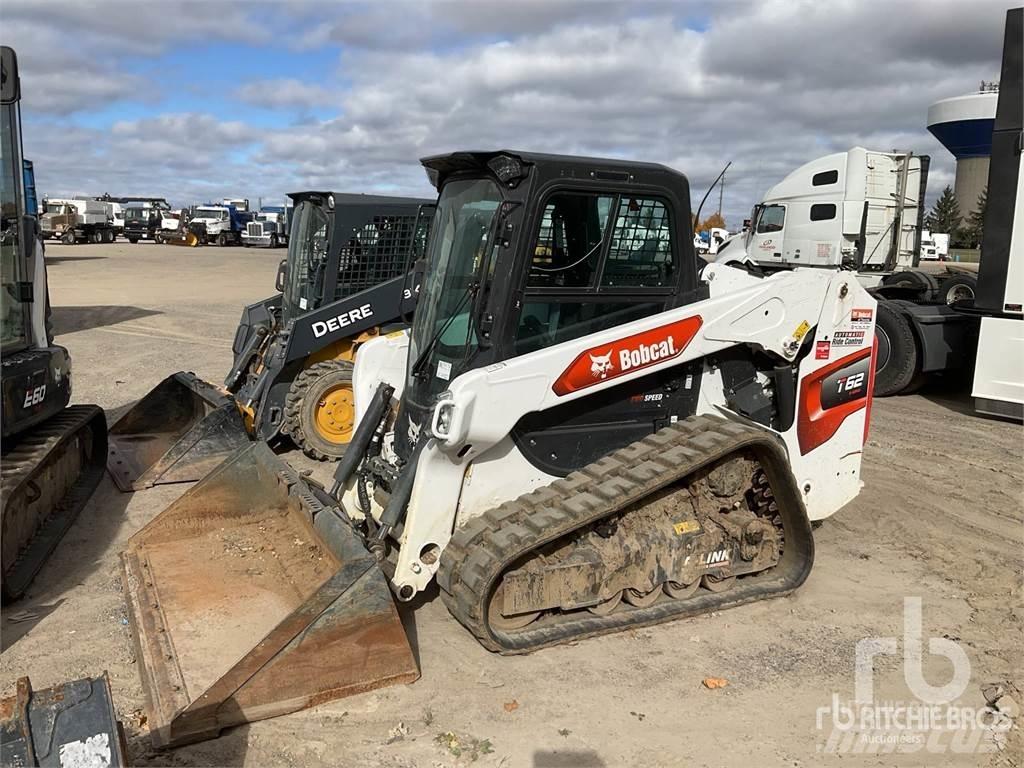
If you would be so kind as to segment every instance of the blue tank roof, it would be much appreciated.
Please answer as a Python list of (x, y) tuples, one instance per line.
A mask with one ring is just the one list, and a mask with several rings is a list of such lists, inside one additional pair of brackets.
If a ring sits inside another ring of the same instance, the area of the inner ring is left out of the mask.
[(994, 126), (994, 118), (955, 121), (934, 124), (927, 127), (929, 131), (958, 159), (990, 156), (992, 147), (992, 134)]

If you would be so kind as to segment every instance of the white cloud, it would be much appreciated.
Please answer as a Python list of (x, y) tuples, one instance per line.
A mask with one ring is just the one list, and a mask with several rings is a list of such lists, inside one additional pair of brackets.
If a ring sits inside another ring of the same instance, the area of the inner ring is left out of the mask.
[[(982, 79), (996, 78), (1004, 10), (998, 3), (906, 2), (880, 6), (874, 3), (731, 2), (706, 8), (694, 4), (569, 2), (495, 6), (476, 2), (344, 4), (328, 5), (296, 0), (282, 5), (255, 5), (255, 11), (288, 31), (275, 44), (307, 49), (342, 43), (337, 70), (239, 84), (235, 99), (283, 114), (293, 124), (273, 130), (205, 115), (168, 115), (116, 125), (85, 158), (49, 157), (51, 167), (76, 186), (102, 178), (108, 151), (130, 157), (147, 185), (166, 187), (169, 195), (197, 195), (215, 187), (234, 194), (274, 196), (308, 186), (422, 194), (428, 190), (417, 158), (453, 149), (506, 147), (538, 151), (614, 156), (667, 163), (690, 176), (695, 204), (725, 163), (732, 159), (725, 195), (726, 214), (735, 225), (768, 187), (806, 160), (858, 144), (877, 149), (900, 148), (933, 155), (931, 195), (952, 179), (952, 159), (925, 130), (926, 106), (936, 99), (968, 92)], [(95, 82), (101, 99), (136, 85), (116, 78), (134, 76), (110, 68), (98, 70)], [(156, 48), (168, 45), (169, 36), (148, 31)], [(313, 109), (335, 111), (328, 121), (309, 118)], [(129, 178), (116, 177), (95, 189), (109, 191)], [(250, 23), (240, 34), (258, 39), (262, 29)]]
[(320, 107), (338, 106), (341, 101), (341, 95), (336, 91), (318, 84), (308, 83), (292, 78), (280, 78), (249, 82), (235, 92), (240, 100), (253, 105), (272, 109), (294, 107), (305, 109)]

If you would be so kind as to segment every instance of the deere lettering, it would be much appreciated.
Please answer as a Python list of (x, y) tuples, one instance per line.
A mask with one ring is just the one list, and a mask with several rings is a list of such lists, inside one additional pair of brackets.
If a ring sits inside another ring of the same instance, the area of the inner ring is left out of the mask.
[(313, 335), (318, 338), (322, 337), (331, 332), (335, 332), (359, 320), (366, 319), (373, 316), (373, 311), (370, 304), (365, 304), (360, 307), (341, 314), (322, 322), (319, 321), (312, 324)]
[(619, 352), (619, 364), (622, 371), (646, 365), (657, 361), (675, 356), (677, 352), (673, 336), (669, 335), (664, 341), (650, 344), (640, 344), (636, 349), (624, 349)]

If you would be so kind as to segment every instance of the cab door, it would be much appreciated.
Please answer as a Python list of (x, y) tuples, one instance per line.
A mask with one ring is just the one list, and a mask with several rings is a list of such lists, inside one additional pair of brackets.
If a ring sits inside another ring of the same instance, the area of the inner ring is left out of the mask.
[(753, 229), (748, 254), (751, 258), (760, 263), (775, 263), (782, 264), (786, 262), (785, 253), (785, 230), (787, 206), (783, 204), (769, 204), (760, 206), (756, 219), (753, 223)]
[[(531, 242), (531, 263), (518, 302), (519, 311), (510, 353), (518, 356), (657, 314), (688, 299), (680, 294), (681, 270), (694, 267), (682, 263), (682, 256), (693, 252), (675, 237), (686, 229), (673, 222), (674, 209), (657, 196), (596, 193), (562, 189), (546, 197)], [(520, 419), (511, 435), (520, 452), (531, 464), (549, 474), (563, 476), (668, 424), (672, 417), (684, 418), (694, 412), (700, 377), (699, 370), (683, 364)], [(616, 365), (609, 355), (593, 355), (591, 371), (596, 382)]]

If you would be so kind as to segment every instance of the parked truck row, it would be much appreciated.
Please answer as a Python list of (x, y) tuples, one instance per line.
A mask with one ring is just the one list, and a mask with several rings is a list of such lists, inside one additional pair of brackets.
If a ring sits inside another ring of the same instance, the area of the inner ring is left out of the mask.
[(68, 244), (83, 243), (111, 243), (121, 236), (133, 244), (142, 241), (191, 245), (215, 244), (220, 246), (237, 245), (274, 248), (287, 246), (292, 207), (283, 205), (269, 205), (253, 211), (246, 198), (225, 198), (220, 201), (194, 205), (175, 211), (164, 197), (115, 197), (104, 195), (99, 197), (50, 198), (43, 201), (40, 223), (43, 238)]

